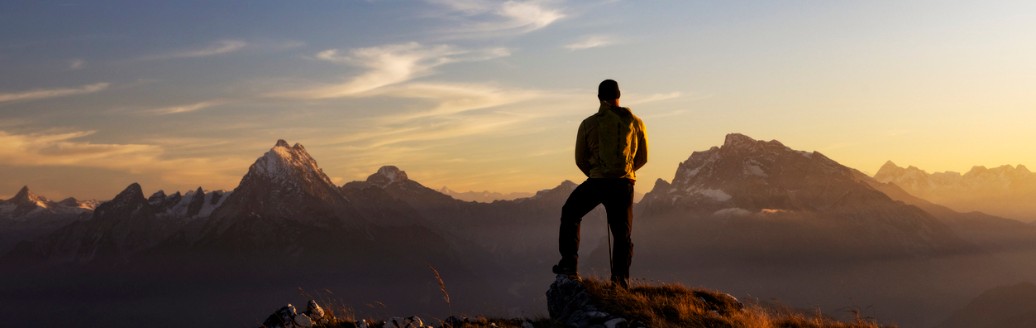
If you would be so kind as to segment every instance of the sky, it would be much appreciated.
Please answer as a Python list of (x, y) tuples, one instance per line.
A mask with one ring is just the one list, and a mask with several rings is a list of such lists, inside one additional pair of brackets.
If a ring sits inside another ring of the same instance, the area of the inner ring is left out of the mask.
[(967, 171), (973, 166), (1036, 165), (1036, 1), (493, 1), (471, 0), (383, 1), (5, 1), (0, 4), (0, 199), (12, 196), (23, 184), (49, 198), (109, 199), (132, 182), (140, 182), (145, 192), (233, 189), (252, 163), (280, 139), (304, 145), (336, 184), (364, 179), (383, 165), (396, 165), (427, 187), (466, 191), (529, 192), (584, 178), (572, 160), (578, 122), (597, 111), (596, 85), (605, 78), (619, 81), (623, 103), (646, 122), (650, 146), (650, 161), (638, 174), (637, 192), (648, 192), (656, 179), (671, 180), (678, 165), (694, 152), (721, 145), (727, 133), (740, 132), (756, 139), (777, 140), (796, 150), (818, 151), (843, 164), (872, 174), (887, 160), (932, 171)]

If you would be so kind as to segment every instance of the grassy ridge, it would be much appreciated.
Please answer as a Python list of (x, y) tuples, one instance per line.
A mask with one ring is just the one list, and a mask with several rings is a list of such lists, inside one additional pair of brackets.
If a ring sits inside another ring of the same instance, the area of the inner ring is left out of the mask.
[(601, 310), (633, 320), (645, 323), (651, 327), (670, 327), (707, 328), (730, 327), (761, 328), (871, 328), (883, 327), (874, 322), (858, 319), (851, 322), (843, 322), (819, 315), (765, 308), (759, 305), (749, 304), (743, 306), (737, 302), (725, 301), (728, 297), (724, 294), (705, 290), (695, 290), (676, 284), (649, 285), (643, 284), (636, 284), (627, 290), (612, 287), (610, 283), (599, 279), (589, 278), (581, 281)]

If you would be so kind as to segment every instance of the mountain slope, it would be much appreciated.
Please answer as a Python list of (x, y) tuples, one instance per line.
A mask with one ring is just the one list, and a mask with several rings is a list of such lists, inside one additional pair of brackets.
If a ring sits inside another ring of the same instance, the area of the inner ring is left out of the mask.
[(1036, 285), (1027, 282), (1006, 286), (1001, 286), (985, 291), (974, 299), (961, 309), (956, 311), (944, 322), (937, 328), (1019, 328), (1036, 327)]
[(821, 306), (833, 309), (846, 306), (869, 307), (875, 316), (895, 319), (908, 326), (930, 325), (928, 313), (946, 313), (968, 295), (1012, 276), (1006, 264), (958, 236), (950, 226), (920, 208), (900, 202), (855, 177), (854, 171), (819, 153), (796, 151), (776, 141), (759, 141), (740, 134), (730, 134), (722, 146), (695, 153), (679, 166), (672, 183), (659, 180), (636, 209), (644, 223), (634, 229), (634, 241), (643, 255), (635, 256), (634, 268), (655, 279), (668, 280), (694, 279), (686, 282), (753, 295), (784, 295), (789, 303), (804, 306)]

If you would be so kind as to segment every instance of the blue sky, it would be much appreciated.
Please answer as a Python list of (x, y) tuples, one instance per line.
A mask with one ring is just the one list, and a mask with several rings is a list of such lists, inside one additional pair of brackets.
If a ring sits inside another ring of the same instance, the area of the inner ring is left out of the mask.
[(615, 78), (623, 89), (623, 102), (646, 121), (651, 139), (651, 161), (640, 174), (639, 192), (646, 192), (656, 178), (671, 179), (676, 166), (692, 152), (721, 144), (725, 133), (740, 132), (759, 139), (777, 139), (796, 149), (820, 151), (849, 166), (873, 173), (886, 159), (932, 171), (967, 170), (970, 166), (1036, 163), (1035, 141), (1036, 85), (1036, 5), (1023, 1), (952, 2), (932, 1), (521, 1), (433, 0), (425, 1), (101, 1), (89, 2), (10, 1), (0, 4), (0, 196), (14, 193), (22, 184), (50, 197), (109, 198), (131, 182), (141, 182), (145, 190), (232, 189), (253, 161), (280, 139), (303, 144), (337, 183), (363, 179), (382, 165), (397, 165), (428, 187), (462, 190), (531, 191), (582, 178), (570, 158), (578, 121), (596, 111), (595, 86), (602, 79)]

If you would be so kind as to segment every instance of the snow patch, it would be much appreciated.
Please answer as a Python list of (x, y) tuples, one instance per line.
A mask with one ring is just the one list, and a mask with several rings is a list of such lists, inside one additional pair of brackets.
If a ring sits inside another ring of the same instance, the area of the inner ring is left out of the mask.
[(719, 216), (724, 216), (728, 217), (735, 216), (747, 216), (752, 214), (752, 212), (744, 209), (734, 207), (736, 208), (727, 208), (715, 211), (712, 215)]
[(695, 194), (701, 195), (718, 202), (724, 202), (729, 200), (733, 197), (722, 190), (716, 189), (710, 189), (701, 189), (696, 191)]
[(757, 176), (762, 177), (766, 177), (768, 176), (762, 168), (760, 164), (754, 160), (750, 160), (744, 164), (743, 169), (743, 174), (746, 175)]

